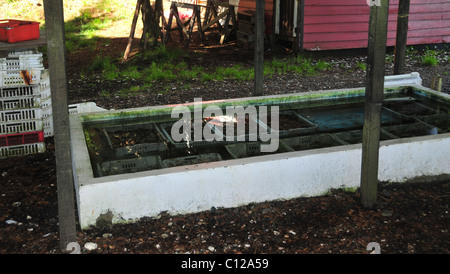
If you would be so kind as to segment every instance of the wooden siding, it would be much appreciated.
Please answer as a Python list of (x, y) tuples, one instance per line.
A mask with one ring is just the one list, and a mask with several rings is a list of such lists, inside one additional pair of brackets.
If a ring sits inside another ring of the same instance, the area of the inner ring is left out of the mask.
[[(305, 0), (304, 19), (304, 49), (311, 50), (343, 49), (354, 48), (363, 48), (367, 47), (369, 13), (370, 9), (365, 0), (348, 0), (344, 1), (328, 0)], [(408, 37), (407, 45), (441, 43), (450, 43), (450, 0), (411, 0)], [(395, 46), (395, 41), (397, 20), (398, 4), (399, 0), (390, 0), (390, 11), (388, 29), (388, 46)]]

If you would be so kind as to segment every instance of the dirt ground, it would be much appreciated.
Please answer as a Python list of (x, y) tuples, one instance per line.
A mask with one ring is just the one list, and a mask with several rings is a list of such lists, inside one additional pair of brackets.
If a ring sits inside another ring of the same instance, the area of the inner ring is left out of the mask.
[[(359, 191), (349, 192), (336, 190), (325, 196), (253, 204), (236, 208), (213, 208), (208, 211), (180, 216), (161, 215), (157, 218), (145, 218), (135, 223), (101, 227), (84, 230), (77, 229), (77, 239), (83, 253), (108, 254), (115, 253), (140, 254), (365, 254), (370, 252), (366, 248), (370, 242), (379, 243), (382, 254), (450, 254), (449, 213), (450, 183), (445, 181), (438, 183), (422, 183), (394, 185), (380, 184), (376, 207), (369, 210), (361, 207)], [(0, 254), (60, 254), (58, 227), (58, 209), (53, 138), (46, 138), (47, 152), (39, 154), (0, 160)], [(252, 96), (253, 81), (217, 81), (204, 83), (194, 80), (189, 82), (190, 89), (181, 89), (180, 84), (168, 82), (154, 83), (155, 91), (125, 98), (118, 96), (103, 97), (99, 94), (106, 88), (112, 92), (131, 86), (134, 82), (107, 82), (95, 77), (81, 79), (80, 74), (97, 55), (109, 54), (114, 57), (124, 52), (127, 38), (116, 38), (108, 41), (107, 45), (100, 40), (96, 51), (81, 51), (67, 54), (67, 70), (69, 81), (69, 103), (96, 102), (98, 106), (108, 109), (116, 109), (185, 102), (200, 97), (204, 100)], [(363, 87), (365, 73), (355, 67), (356, 62), (364, 59), (364, 51), (342, 51), (319, 55), (322, 60), (344, 64), (326, 73), (312, 76), (301, 76), (289, 73), (265, 79), (265, 94), (277, 94), (341, 88)], [(211, 42), (205, 46), (191, 45), (190, 50), (205, 53), (186, 60), (190, 64), (201, 63), (213, 66), (238, 63), (252, 65), (253, 53), (237, 47), (234, 42), (219, 47), (211, 35)], [(450, 70), (450, 64), (441, 64), (435, 67), (425, 67), (416, 62), (408, 62), (407, 72), (417, 71), (421, 73), (424, 86), (429, 86), (432, 76), (439, 73), (443, 75)], [(266, 58), (291, 55), (281, 45), (266, 49)], [(444, 75), (444, 92), (450, 93), (449, 77)], [(158, 94), (158, 86), (171, 86), (168, 93)], [(387, 66), (387, 75), (392, 74), (392, 66)], [(89, 251), (90, 243), (94, 243), (97, 247)]]

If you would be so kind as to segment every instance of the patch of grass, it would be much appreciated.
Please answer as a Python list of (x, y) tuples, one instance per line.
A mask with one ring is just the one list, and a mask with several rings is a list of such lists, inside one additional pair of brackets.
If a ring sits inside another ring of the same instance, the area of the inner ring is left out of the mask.
[(100, 95), (102, 97), (106, 98), (110, 98), (111, 96), (110, 91), (108, 90), (101, 90)]
[(202, 72), (201, 75), (201, 81), (206, 82), (210, 81), (215, 80), (215, 78), (213, 74), (205, 72)]
[(122, 77), (134, 79), (138, 79), (141, 78), (142, 74), (138, 69), (137, 66), (132, 65), (128, 67), (127, 67), (120, 73)]
[(421, 63), (424, 65), (429, 66), (435, 66), (439, 64), (439, 60), (438, 58), (439, 52), (435, 50), (431, 50), (427, 48), (427, 49), (421, 59)]
[(388, 64), (391, 63), (393, 63), (395, 58), (394, 54), (386, 54), (385, 62)]
[(150, 67), (144, 70), (142, 74), (144, 78), (145, 82), (152, 82), (156, 80), (172, 80), (176, 79), (176, 75), (173, 74), (171, 70), (164, 69), (163, 67), (159, 66), (154, 62), (153, 62)]
[(65, 22), (66, 44), (66, 51), (75, 51), (81, 48), (84, 48), (94, 46), (98, 37), (97, 33), (98, 31), (109, 27), (112, 23), (113, 19), (106, 17), (95, 17), (87, 10), (83, 10), (80, 15), (69, 21)]
[(181, 69), (178, 74), (181, 80), (190, 80), (195, 79), (201, 74), (204, 69), (204, 68), (196, 66), (195, 66), (190, 69), (190, 70), (186, 68), (187, 69)]
[(264, 70), (264, 75), (269, 76), (269, 77), (273, 74), (282, 74), (288, 72), (293, 72), (301, 74), (309, 75), (313, 75), (321, 71), (327, 70), (331, 68), (331, 66), (329, 63), (322, 60), (318, 60), (317, 62), (313, 62), (312, 58), (306, 58), (302, 56), (298, 56), (293, 59), (285, 59), (283, 60), (275, 58), (270, 62), (266, 62)]
[(362, 62), (358, 61), (356, 65), (357, 67), (363, 71), (366, 71), (367, 70), (367, 66), (365, 62)]
[(252, 69), (245, 69), (240, 65), (235, 65), (232, 67), (220, 67), (216, 68), (216, 70), (214, 74), (214, 79), (219, 80), (229, 79), (242, 80), (242, 81), (246, 80), (250, 80), (254, 78), (254, 70)]
[(119, 69), (113, 62), (109, 57), (97, 57), (89, 67), (87, 72), (101, 73), (105, 80), (114, 80), (118, 78), (119, 76)]
[(152, 49), (145, 52), (140, 56), (140, 59), (149, 62), (163, 63), (174, 62), (178, 62), (184, 54), (183, 50), (179, 48), (166, 47), (165, 45), (160, 44), (158, 45)]
[(106, 56), (107, 57), (103, 57), (97, 56), (94, 60), (92, 64), (89, 66), (88, 71), (93, 72), (115, 71), (119, 70), (118, 69), (116, 65), (113, 62), (110, 57)]

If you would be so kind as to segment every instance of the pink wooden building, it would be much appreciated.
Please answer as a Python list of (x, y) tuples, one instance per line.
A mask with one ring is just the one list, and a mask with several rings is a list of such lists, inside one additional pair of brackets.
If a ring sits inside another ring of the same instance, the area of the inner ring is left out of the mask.
[[(365, 0), (346, 0), (342, 1), (334, 0), (265, 0), (266, 34), (270, 35), (274, 34), (278, 39), (292, 41), (299, 41), (302, 48), (308, 50), (323, 50), (340, 49), (363, 48), (367, 47), (369, 12), (370, 8)], [(450, 0), (410, 0), (410, 11), (408, 36), (407, 45), (445, 43), (450, 43)], [(399, 0), (390, 0), (390, 12), (388, 28), (388, 46), (395, 45), (398, 6)], [(239, 0), (239, 10), (255, 9), (255, 0)], [(296, 39), (296, 30), (299, 26), (300, 39)]]

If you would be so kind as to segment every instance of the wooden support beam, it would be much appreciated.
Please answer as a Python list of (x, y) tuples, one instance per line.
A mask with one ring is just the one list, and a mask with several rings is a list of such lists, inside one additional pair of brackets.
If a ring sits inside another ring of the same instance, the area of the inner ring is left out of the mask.
[(256, 28), (255, 26), (256, 33), (256, 39), (254, 55), (254, 73), (255, 77), (254, 88), (254, 92), (255, 96), (263, 95), (263, 86), (264, 78), (263, 80), (264, 62), (264, 27), (265, 5), (265, 0), (256, 0)]
[[(213, 25), (217, 23), (218, 23), (219, 20), (228, 15), (229, 11), (228, 9), (219, 15), (215, 16), (216, 17), (203, 26), (203, 30), (205, 31)], [(219, 23), (218, 25), (220, 25)]]
[(372, 208), (375, 204), (377, 195), (378, 173), (379, 147), (381, 119), (381, 110), (384, 88), (385, 62), (389, 5), (389, 0), (381, 0), (381, 6), (374, 5), (370, 7), (368, 50), (367, 72), (366, 79), (365, 102), (365, 108), (363, 134), (362, 153), (361, 183), (360, 188), (362, 205), (367, 208)]
[(400, 0), (399, 3), (397, 23), (397, 29), (395, 49), (394, 70), (394, 75), (404, 74), (405, 60), (406, 56), (407, 38), (408, 28), (409, 14), (410, 4), (410, 0)]
[(297, 10), (297, 16), (296, 18), (297, 22), (295, 30), (296, 36), (294, 40), (293, 49), (295, 53), (297, 53), (303, 50), (303, 29), (304, 23), (303, 25), (304, 11), (304, 0), (295, 0), (298, 1)]
[(127, 59), (131, 50), (132, 42), (134, 38), (136, 26), (140, 10), (142, 2), (142, 0), (137, 0), (135, 11), (133, 19), (129, 37), (126, 49), (124, 55), (123, 59)]
[(67, 92), (66, 66), (65, 55), (65, 32), (64, 25), (63, 4), (63, 0), (44, 0), (45, 23), (47, 35), (48, 58), (50, 77), (50, 82), (52, 93), (52, 112), (54, 127), (54, 135), (56, 166), (57, 189), (60, 244), (62, 252), (67, 252), (68, 243), (76, 242), (76, 229), (75, 214), (74, 191), (71, 150), (69, 120)]
[(430, 88), (437, 91), (441, 92), (442, 90), (442, 77), (439, 75), (434, 75), (436, 76), (432, 76), (431, 82), (431, 86)]

